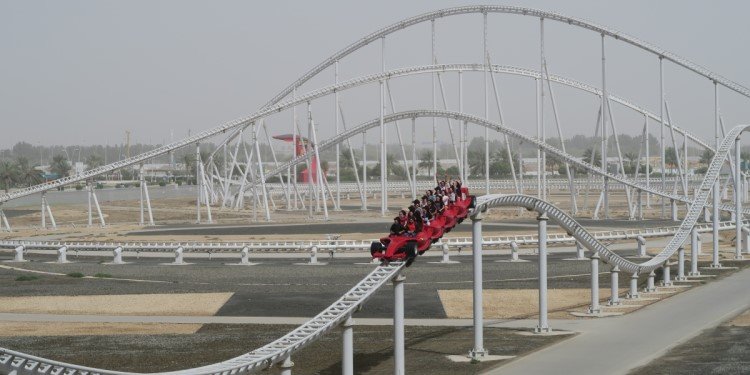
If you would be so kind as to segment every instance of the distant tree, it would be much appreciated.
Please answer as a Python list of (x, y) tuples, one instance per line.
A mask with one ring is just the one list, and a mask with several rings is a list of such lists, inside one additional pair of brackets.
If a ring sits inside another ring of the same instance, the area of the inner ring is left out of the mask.
[(18, 181), (19, 177), (19, 172), (18, 167), (16, 164), (9, 161), (0, 161), (0, 183), (5, 191), (7, 193), (14, 185)]
[(583, 153), (583, 160), (588, 163), (592, 163), (592, 156), (593, 158), (593, 165), (599, 167), (601, 166), (601, 159), (599, 153), (599, 151), (595, 148), (587, 148)]
[(671, 147), (667, 147), (665, 150), (665, 164), (671, 168), (675, 168), (678, 164), (675, 148)]
[(433, 159), (434, 157), (433, 151), (428, 149), (421, 152), (419, 156), (419, 160), (418, 168), (426, 168), (428, 171), (428, 176), (432, 176)]
[(57, 174), (61, 178), (66, 177), (71, 170), (71, 166), (67, 158), (63, 155), (60, 154), (53, 156), (52, 162), (50, 166), (50, 172)]
[(471, 147), (468, 151), (468, 161), (470, 174), (473, 176), (484, 176), (486, 171), (485, 160), (485, 154), (484, 150), (478, 149), (471, 149)]
[(38, 184), (42, 182), (42, 176), (40, 171), (31, 166), (28, 160), (24, 157), (18, 157), (16, 160), (16, 164), (18, 171), (18, 179), (16, 184), (23, 184), (27, 186), (30, 186)]
[(712, 158), (713, 158), (714, 152), (711, 150), (706, 149), (701, 153), (700, 160), (699, 162), (702, 164), (707, 165), (710, 163)]
[(94, 169), (99, 167), (103, 165), (104, 164), (103, 159), (103, 158), (95, 154), (92, 154), (87, 157), (85, 162), (87, 166), (88, 169)]

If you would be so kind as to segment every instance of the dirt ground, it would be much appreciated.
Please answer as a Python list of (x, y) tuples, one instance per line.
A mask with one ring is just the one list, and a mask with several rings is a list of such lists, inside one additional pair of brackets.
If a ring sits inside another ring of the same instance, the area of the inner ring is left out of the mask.
[[(537, 316), (539, 303), (538, 298), (538, 289), (484, 289), (483, 294), (483, 304), (484, 316), (489, 319), (522, 319)], [(577, 311), (583, 306), (588, 306), (590, 299), (589, 289), (548, 289), (548, 311), (553, 312), (562, 312), (575, 309)], [(448, 318), (457, 318), (470, 319), (473, 315), (473, 290), (438, 290), (439, 296)], [(599, 290), (600, 298), (605, 300), (609, 298), (611, 292), (607, 287)], [(559, 314), (562, 318), (575, 319), (574, 315), (566, 314)], [(622, 293), (627, 290), (621, 289)]]
[(145, 315), (172, 316), (210, 316), (215, 314), (231, 297), (233, 293), (184, 293), (179, 294), (102, 295), (82, 296), (40, 296), (18, 297), (0, 297), (0, 313), (55, 314), (117, 315)]
[(186, 335), (195, 333), (203, 326), (200, 324), (161, 324), (139, 323), (88, 323), (66, 322), (0, 322), (0, 337), (63, 336), (86, 336), (109, 335)]

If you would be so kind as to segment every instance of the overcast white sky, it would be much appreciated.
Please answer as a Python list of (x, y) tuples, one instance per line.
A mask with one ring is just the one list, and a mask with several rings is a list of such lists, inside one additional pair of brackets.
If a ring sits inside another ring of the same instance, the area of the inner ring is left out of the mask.
[[(173, 129), (176, 138), (252, 113), (280, 90), (316, 64), (353, 41), (383, 26), (427, 11), (479, 2), (439, 1), (63, 1), (0, 1), (0, 149), (20, 141), (48, 145), (121, 143), (126, 129), (132, 130), (133, 142), (167, 142)], [(618, 29), (698, 63), (741, 84), (750, 86), (749, 66), (750, 26), (746, 20), (750, 3), (741, 1), (563, 1), (540, 0), (502, 3), (555, 11)], [(608, 86), (614, 92), (658, 112), (657, 59), (622, 43), (608, 40)], [(598, 36), (565, 25), (549, 23), (547, 40), (550, 71), (596, 85), (601, 83)], [(709, 140), (712, 135), (712, 85), (672, 65), (666, 68), (667, 93), (674, 120)], [(490, 40), (493, 63), (538, 69), (538, 20), (511, 15), (490, 15)], [(481, 57), (481, 16), (473, 15), (438, 21), (438, 56), (441, 62), (478, 62)], [(429, 24), (423, 24), (387, 39), (387, 68), (429, 63)], [(533, 128), (533, 85), (526, 79), (500, 78), (508, 121), (519, 128)], [(592, 133), (597, 108), (594, 100), (560, 87), (557, 94), (566, 133)], [(353, 124), (377, 115), (377, 95), (363, 89), (341, 98)], [(342, 80), (380, 70), (379, 47), (374, 46), (341, 62)], [(416, 79), (392, 83), (399, 110), (423, 107), (432, 101), (428, 90), (408, 89), (425, 83)], [(723, 89), (720, 95), (727, 126), (750, 121), (750, 101)], [(484, 101), (477, 95), (481, 76), (466, 74), (466, 110), (481, 114)], [(616, 112), (621, 132), (638, 133), (643, 123), (635, 116)], [(324, 73), (324, 77), (306, 85), (302, 92), (332, 83), (332, 73)], [(320, 113), (321, 137), (333, 135), (330, 118)], [(282, 133), (289, 132), (289, 124), (277, 119), (268, 121)], [(446, 76), (446, 90), (456, 93), (455, 76)], [(455, 94), (449, 94), (449, 106), (456, 106)], [(316, 107), (330, 108), (325, 100)]]

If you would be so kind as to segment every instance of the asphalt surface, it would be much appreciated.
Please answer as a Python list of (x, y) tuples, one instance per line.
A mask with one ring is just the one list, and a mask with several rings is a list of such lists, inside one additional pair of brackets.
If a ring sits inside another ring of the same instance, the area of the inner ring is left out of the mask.
[[(307, 258), (291, 259), (252, 259), (262, 264), (254, 266), (226, 266), (227, 259), (204, 260), (186, 259), (193, 265), (179, 266), (164, 266), (159, 264), (172, 261), (164, 258), (125, 259), (136, 263), (117, 266), (103, 264), (112, 258), (84, 257), (77, 258), (71, 253), (68, 258), (74, 263), (56, 264), (52, 255), (28, 254), (29, 262), (20, 264), (8, 263), (3, 265), (26, 269), (63, 274), (78, 272), (91, 276), (101, 273), (120, 278), (153, 281), (148, 283), (114, 280), (104, 278), (86, 279), (40, 274), (38, 280), (19, 282), (16, 277), (30, 273), (0, 267), (0, 296), (130, 294), (147, 293), (234, 292), (233, 296), (218, 312), (218, 316), (256, 316), (307, 317), (315, 315), (341, 296), (373, 269), (374, 265), (366, 263), (367, 257), (353, 258), (319, 259), (329, 264), (320, 266), (294, 265), (295, 261), (305, 263)], [(441, 260), (436, 256), (425, 256), (418, 258), (414, 265), (406, 270), (406, 318), (446, 318), (438, 296), (438, 289), (472, 289), (472, 271), (471, 256), (463, 256), (453, 256), (461, 263), (448, 265), (429, 263)], [(508, 259), (508, 255), (486, 255), (484, 261), (484, 288), (534, 289), (538, 286), (535, 256), (520, 256), (533, 261), (521, 263), (501, 263), (493, 261)], [(589, 262), (564, 260), (573, 254), (569, 253), (551, 253), (549, 257), (549, 288), (586, 288), (589, 284)], [(358, 316), (372, 318), (392, 318), (392, 298), (390, 288), (386, 287), (372, 298)], [(600, 285), (604, 287), (609, 284), (608, 266), (601, 265)], [(12, 259), (11, 253), (1, 253), (0, 260)], [(626, 255), (635, 253), (635, 249), (622, 251)]]

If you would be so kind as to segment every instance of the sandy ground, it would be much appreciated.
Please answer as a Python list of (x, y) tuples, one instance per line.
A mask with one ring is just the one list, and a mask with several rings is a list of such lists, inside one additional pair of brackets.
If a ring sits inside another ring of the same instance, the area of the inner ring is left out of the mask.
[(182, 316), (212, 316), (232, 297), (233, 293), (186, 293), (184, 294), (156, 294), (122, 295), (66, 296), (1, 297), (0, 298), (0, 312), (5, 313), (70, 314), (103, 315), (159, 315)]
[(48, 322), (0, 322), (0, 337), (58, 336), (130, 335), (156, 335), (171, 334), (186, 335), (195, 333), (203, 326), (200, 324), (161, 324), (139, 323), (84, 323), (62, 322), (46, 323)]
[(725, 325), (729, 326), (742, 327), (750, 327), (750, 310), (748, 310), (731, 320), (725, 323)]
[[(538, 311), (538, 291), (534, 289), (484, 289), (483, 294), (484, 317), (491, 319), (527, 318), (536, 315)], [(439, 297), (448, 318), (461, 318), (470, 319), (473, 315), (473, 290), (438, 290)], [(589, 303), (590, 299), (589, 289), (548, 289), (548, 311), (573, 309)], [(605, 300), (610, 297), (610, 289), (600, 289), (600, 297)], [(572, 315), (565, 314), (559, 314), (555, 317), (575, 319)]]

